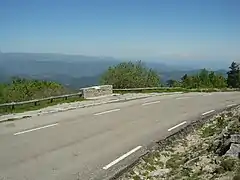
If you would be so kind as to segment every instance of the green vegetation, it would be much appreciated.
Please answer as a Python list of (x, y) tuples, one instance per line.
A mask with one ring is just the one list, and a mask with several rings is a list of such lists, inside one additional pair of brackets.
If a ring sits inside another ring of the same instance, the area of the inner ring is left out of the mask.
[(236, 159), (227, 157), (228, 158), (223, 158), (220, 165), (225, 171), (234, 171), (237, 165), (237, 160)]
[(210, 136), (213, 136), (215, 134), (214, 127), (215, 126), (209, 126), (205, 127), (202, 131), (201, 137), (206, 138)]
[(221, 89), (222, 88), (226, 88), (227, 86), (226, 80), (222, 75), (218, 75), (213, 72), (210, 72), (205, 69), (202, 69), (200, 73), (192, 76), (188, 76), (186, 73), (182, 78), (182, 80), (180, 83), (182, 87), (189, 88), (217, 88)]
[[(175, 80), (171, 79), (167, 81), (167, 86), (172, 88), (168, 89), (164, 88), (156, 90), (142, 90), (141, 92), (157, 92), (183, 91), (185, 92), (191, 90), (200, 91), (200, 89), (209, 89), (209, 91), (217, 91), (213, 89), (221, 89), (226, 90), (226, 88), (240, 88), (240, 73), (239, 66), (234, 61), (230, 67), (230, 71), (227, 73), (229, 77), (225, 78), (223, 75), (204, 69), (202, 69), (198, 74), (192, 75), (185, 74), (180, 81)], [(159, 73), (151, 69), (149, 69), (140, 61), (135, 62), (137, 63), (127, 62), (121, 63), (115, 66), (109, 68), (103, 75), (101, 79), (101, 84), (112, 84), (115, 89), (133, 88), (156, 87), (161, 87), (163, 86), (160, 81)], [(172, 89), (174, 87), (177, 89)]]
[(113, 88), (119, 89), (128, 88), (132, 88), (153, 87), (160, 87), (161, 83), (160, 82), (160, 78), (157, 72), (152, 69), (148, 69), (141, 61), (137, 61), (136, 63), (128, 62), (124, 62), (117, 65), (109, 68), (103, 75), (101, 79), (101, 84), (109, 84), (113, 85)]
[(227, 82), (229, 87), (234, 88), (239, 88), (240, 86), (240, 71), (239, 66), (236, 62), (232, 62), (231, 66), (230, 67), (229, 66), (230, 70), (227, 74), (228, 74)]
[[(32, 80), (16, 78), (13, 78), (11, 83), (7, 84), (0, 84), (0, 101), (1, 105), (3, 103), (18, 102), (31, 100), (38, 99), (70, 93), (70, 91), (66, 89), (61, 85), (57, 83), (37, 80)], [(1, 107), (0, 110), (0, 114), (2, 114), (14, 112), (23, 112), (27, 110), (34, 110), (53, 105), (61, 103), (83, 100), (82, 98), (76, 97), (71, 97), (67, 98), (62, 98), (50, 100), (46, 100), (39, 102), (26, 104), (15, 106)]]
[(186, 74), (182, 77), (180, 81), (173, 80), (171, 79), (167, 81), (167, 85), (170, 87), (181, 87), (189, 89), (212, 88), (216, 88), (220, 89), (225, 88), (240, 88), (240, 73), (239, 66), (236, 62), (232, 62), (229, 72), (227, 72), (227, 78), (220, 74), (216, 74), (215, 72), (206, 70), (207, 69), (203, 69), (198, 73), (194, 75), (190, 75)]
[(181, 87), (193, 89), (191, 88), (218, 88), (220, 89), (228, 87), (229, 88), (240, 88), (240, 72), (238, 63), (232, 62), (231, 66), (229, 67), (230, 69), (228, 73), (227, 71), (227, 79), (223, 76), (219, 74), (217, 74), (211, 71), (207, 71), (206, 69), (201, 70), (200, 73), (199, 73), (195, 75), (189, 76), (186, 74), (183, 76), (180, 82), (174, 81), (175, 80), (169, 81), (169, 82), (172, 87), (178, 86), (180, 85)]
[(42, 81), (36, 80), (30, 80), (17, 78), (13, 78), (11, 83), (7, 84), (1, 84), (0, 87), (0, 103), (16, 102), (42, 98), (57, 95), (65, 94), (67, 91), (64, 87), (57, 83), (53, 82)]

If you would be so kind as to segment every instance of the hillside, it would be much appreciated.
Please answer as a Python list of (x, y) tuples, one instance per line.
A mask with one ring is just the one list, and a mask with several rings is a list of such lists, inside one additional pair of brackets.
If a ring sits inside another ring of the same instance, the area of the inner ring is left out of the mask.
[[(54, 81), (62, 84), (71, 88), (77, 89), (79, 88), (98, 84), (101, 74), (110, 66), (118, 64), (121, 60), (116, 59), (109, 57), (96, 57), (77, 55), (54, 54), (42, 53), (0, 53), (0, 82), (5, 82), (10, 80), (10, 77), (15, 76), (33, 79), (38, 79), (43, 80)], [(163, 63), (159, 63), (155, 61), (145, 61), (146, 65), (160, 73), (161, 79), (163, 83), (170, 79), (174, 79), (178, 80), (185, 74), (194, 74), (198, 73), (200, 69), (194, 68), (186, 68), (174, 65), (168, 65)], [(226, 71), (221, 69), (220, 72), (225, 75)]]

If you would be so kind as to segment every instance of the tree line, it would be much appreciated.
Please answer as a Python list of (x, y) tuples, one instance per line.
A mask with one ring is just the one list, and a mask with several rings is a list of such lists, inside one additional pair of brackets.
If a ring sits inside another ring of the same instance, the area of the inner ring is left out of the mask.
[[(112, 84), (114, 88), (120, 89), (125, 88), (156, 87), (165, 86), (161, 82), (160, 77), (158, 72), (150, 68), (147, 68), (140, 60), (135, 63), (131, 62), (124, 62), (119, 64), (115, 66), (110, 67), (103, 75), (101, 80), (101, 84)], [(227, 79), (222, 74), (218, 74), (214, 72), (203, 69), (198, 73), (194, 75), (190, 75), (186, 74), (182, 77), (180, 81), (175, 80), (171, 79), (167, 81), (167, 86), (172, 87), (180, 87), (192, 89), (195, 88), (227, 88), (225, 87), (234, 88), (240, 88), (240, 71), (239, 66), (236, 62), (232, 62), (227, 73)]]
[(56, 95), (65, 94), (67, 91), (62, 85), (57, 83), (53, 82), (38, 80), (33, 80), (15, 77), (13, 77), (10, 83), (0, 84), (0, 103), (23, 101), (27, 100), (36, 99), (52, 96)]

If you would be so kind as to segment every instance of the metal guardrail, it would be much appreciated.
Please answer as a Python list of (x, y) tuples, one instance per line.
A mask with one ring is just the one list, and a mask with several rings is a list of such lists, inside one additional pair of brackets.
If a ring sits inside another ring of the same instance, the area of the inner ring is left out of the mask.
[(82, 92), (77, 92), (79, 93), (68, 94), (64, 95), (54, 96), (49, 97), (40, 99), (31, 100), (19, 102), (15, 102), (0, 104), (0, 108), (3, 107), (7, 107), (11, 106), (13, 110), (16, 105), (20, 105), (34, 103), (35, 107), (36, 106), (38, 102), (45, 101), (51, 100), (49, 101), (52, 103), (54, 99), (58, 99), (63, 98), (66, 100), (71, 97), (77, 96), (82, 97)]
[(113, 89), (113, 91), (136, 91), (140, 90), (138, 91), (143, 90), (154, 90), (157, 89), (155, 90), (160, 89), (164, 89), (162, 90), (167, 89), (184, 89), (180, 87), (148, 87), (146, 88), (133, 88), (119, 89)]
[(221, 89), (217, 88), (205, 88), (197, 89), (199, 88), (193, 89), (178, 87), (148, 87), (146, 88), (134, 88), (118, 89), (113, 89), (113, 91), (134, 91), (149, 90), (171, 90), (169, 89), (174, 90), (194, 90), (192, 91), (196, 90), (200, 91), (215, 90), (224, 91), (222, 90), (231, 91), (239, 91), (240, 89), (236, 88), (235, 89), (231, 88), (225, 88)]

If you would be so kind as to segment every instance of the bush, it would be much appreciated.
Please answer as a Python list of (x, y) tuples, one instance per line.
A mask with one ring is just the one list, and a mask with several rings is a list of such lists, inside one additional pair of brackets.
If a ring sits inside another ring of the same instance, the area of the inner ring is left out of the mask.
[(121, 63), (113, 67), (109, 67), (109, 68), (102, 76), (101, 80), (101, 84), (110, 84), (114, 86), (112, 87), (116, 89), (133, 88), (152, 87), (156, 87), (160, 86), (160, 78), (157, 72), (144, 66), (144, 65), (141, 61), (135, 62), (137, 63), (127, 62)]
[(51, 96), (64, 94), (68, 91), (61, 85), (57, 83), (53, 82), (44, 81), (36, 80), (32, 80), (16, 78), (13, 78), (11, 83), (7, 84), (1, 84), (0, 87), (0, 103), (16, 102), (21, 101), (36, 99), (47, 97)]

